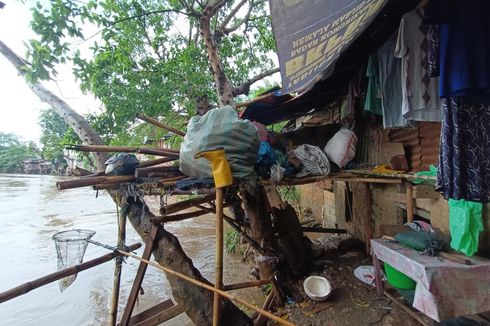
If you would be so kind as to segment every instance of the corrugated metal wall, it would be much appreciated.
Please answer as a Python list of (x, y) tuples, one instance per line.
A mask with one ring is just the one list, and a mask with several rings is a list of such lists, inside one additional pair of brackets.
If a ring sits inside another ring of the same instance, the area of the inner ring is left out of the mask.
[(440, 136), (440, 123), (434, 122), (421, 122), (414, 128), (394, 129), (390, 130), (389, 137), (391, 142), (403, 143), (409, 165), (412, 171), (427, 170), (430, 164), (437, 165), (438, 161)]

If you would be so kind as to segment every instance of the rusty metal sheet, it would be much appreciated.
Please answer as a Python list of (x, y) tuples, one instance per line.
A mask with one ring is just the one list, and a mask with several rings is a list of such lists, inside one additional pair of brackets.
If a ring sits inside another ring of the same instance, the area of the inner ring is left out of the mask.
[(404, 128), (402, 129), (392, 129), (389, 134), (390, 142), (403, 143), (404, 148), (406, 153), (407, 159), (409, 166), (412, 171), (420, 171), (422, 163), (421, 158), (421, 148), (418, 128)]
[(438, 122), (421, 122), (419, 125), (419, 132), (421, 148), (421, 170), (427, 170), (431, 164), (432, 164), (437, 166), (439, 157), (440, 137), (441, 124)]

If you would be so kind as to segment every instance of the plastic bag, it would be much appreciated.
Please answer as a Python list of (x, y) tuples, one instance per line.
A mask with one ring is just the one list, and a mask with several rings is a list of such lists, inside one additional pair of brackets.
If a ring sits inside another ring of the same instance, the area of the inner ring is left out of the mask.
[(472, 256), (478, 250), (479, 234), (483, 230), (482, 215), (482, 203), (467, 201), (463, 199), (457, 200), (449, 199), (449, 225), (451, 236), (451, 248), (462, 252), (468, 256)]
[(211, 166), (208, 160), (202, 159), (195, 159), (194, 155), (199, 152), (207, 150), (212, 150), (220, 147), (224, 148), (226, 156), (230, 166), (233, 177), (238, 179), (251, 191), (255, 186), (257, 177), (254, 171), (259, 145), (259, 140), (257, 130), (250, 121), (239, 119), (237, 114), (231, 106), (225, 106), (225, 107), (208, 111), (204, 116), (196, 116), (191, 119), (187, 127), (187, 133), (181, 146), (180, 155), (180, 170), (191, 178), (196, 179), (212, 178)]
[(324, 150), (328, 158), (335, 163), (341, 168), (343, 167), (353, 159), (356, 153), (357, 137), (354, 132), (349, 129), (343, 128), (338, 131), (328, 142), (325, 147)]
[(312, 174), (328, 175), (330, 172), (330, 164), (325, 154), (319, 147), (306, 144), (304, 144), (299, 146), (293, 150), (294, 155), (302, 162), (301, 172), (296, 176), (300, 177)]

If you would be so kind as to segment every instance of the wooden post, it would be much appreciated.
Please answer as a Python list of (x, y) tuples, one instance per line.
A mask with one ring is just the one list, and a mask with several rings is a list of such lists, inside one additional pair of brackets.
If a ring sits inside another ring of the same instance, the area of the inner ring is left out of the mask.
[[(223, 189), (219, 188), (216, 188), (216, 241), (215, 284), (215, 288), (219, 290), (223, 288)], [(217, 326), (219, 323), (220, 301), (220, 297), (218, 293), (214, 293), (213, 300), (213, 326)]]
[(407, 182), (406, 189), (406, 196), (407, 216), (407, 222), (409, 223), (413, 222), (414, 218), (414, 207), (413, 190), (413, 186), (411, 183)]
[(375, 275), (376, 288), (378, 297), (380, 297), (380, 299), (383, 295), (383, 282), (381, 273), (380, 262), (377, 256), (373, 253), (372, 257), (373, 259), (373, 264)]
[[(119, 300), (120, 285), (122, 269), (122, 257), (117, 257), (115, 261), (114, 278), (112, 293), (112, 297), (110, 313), (109, 318), (109, 325), (115, 326), (117, 322), (117, 316)], [(122, 214), (121, 215), (118, 210), (118, 248), (122, 248), (125, 246), (126, 232), (126, 215)]]
[[(0, 303), (7, 301), (19, 296), (27, 293), (35, 289), (45, 285), (59, 280), (65, 277), (67, 277), (109, 261), (116, 257), (122, 256), (120, 252), (112, 252), (86, 262), (85, 262), (36, 279), (0, 293)], [(135, 243), (128, 248), (132, 251), (141, 247), (141, 243)]]
[(366, 182), (365, 186), (366, 194), (365, 192), (366, 208), (366, 218), (364, 227), (364, 231), (366, 247), (366, 251), (369, 256), (370, 250), (370, 241), (372, 238), (372, 201), (371, 184)]
[[(155, 246), (155, 240), (159, 230), (160, 226), (152, 225), (150, 229), (150, 233), (146, 242), (142, 260), (141, 261), (134, 281), (132, 287), (131, 291), (129, 295), (127, 304), (124, 311), (120, 324), (122, 326), (127, 326), (134, 308), (148, 264), (148, 263), (142, 261), (150, 259), (152, 253)], [(135, 256), (129, 253), (129, 256), (133, 257)], [(128, 255), (128, 253), (125, 254)]]

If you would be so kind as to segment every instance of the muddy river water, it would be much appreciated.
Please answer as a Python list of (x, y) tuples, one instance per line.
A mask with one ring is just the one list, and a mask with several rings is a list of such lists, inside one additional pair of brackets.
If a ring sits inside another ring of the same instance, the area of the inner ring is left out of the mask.
[[(51, 236), (58, 231), (80, 228), (96, 231), (94, 240), (111, 245), (115, 245), (117, 237), (116, 208), (114, 203), (107, 194), (100, 192), (97, 199), (94, 191), (88, 187), (61, 191), (56, 190), (55, 182), (63, 178), (48, 176), (13, 175), (0, 174), (0, 292), (42, 276), (56, 271), (56, 251)], [(78, 274), (76, 281), (62, 293), (57, 282), (42, 287), (0, 305), (0, 324), (21, 326), (34, 325), (106, 325), (109, 311), (114, 262), (111, 261)], [(186, 221), (170, 224), (165, 227), (180, 239), (183, 248), (206, 278), (214, 280), (214, 216), (208, 215)], [(165, 274), (149, 266), (142, 286), (145, 293), (140, 299), (134, 312), (142, 311), (172, 296)], [(250, 267), (241, 262), (241, 256), (237, 254), (225, 254), (224, 282), (229, 283), (251, 280)], [(136, 260), (129, 260), (123, 266), (119, 312), (120, 316), (125, 305), (138, 264)], [(251, 302), (261, 301), (262, 296), (259, 290), (236, 291), (238, 295)], [(107, 253), (107, 250), (90, 244), (84, 256), (85, 261)], [(128, 222), (127, 235), (127, 244), (141, 242), (140, 238)], [(164, 325), (192, 325), (190, 320), (183, 314)], [(136, 252), (141, 256), (143, 247)], [(147, 198), (149, 202), (158, 200), (153, 198)]]

